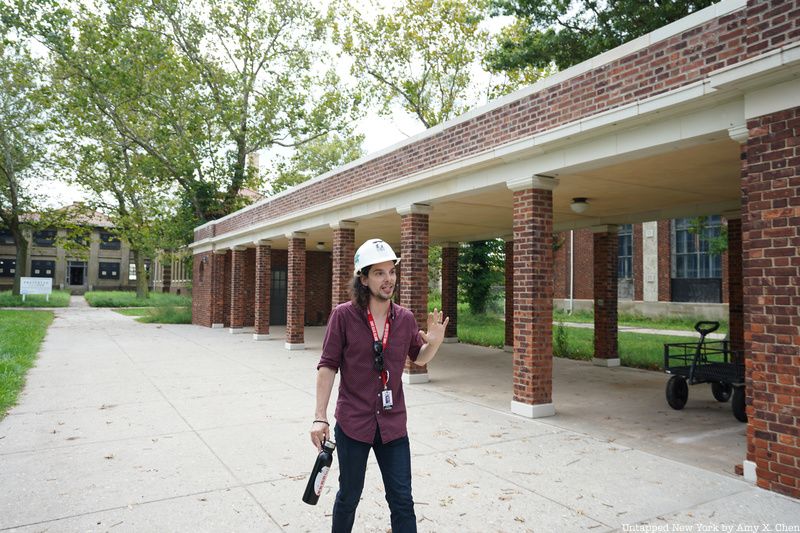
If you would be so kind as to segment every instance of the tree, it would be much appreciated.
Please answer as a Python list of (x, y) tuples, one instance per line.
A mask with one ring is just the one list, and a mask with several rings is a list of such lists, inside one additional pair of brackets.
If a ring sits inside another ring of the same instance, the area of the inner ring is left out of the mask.
[(504, 276), (504, 241), (499, 239), (483, 241), (475, 241), (462, 244), (459, 253), (459, 290), (468, 303), (473, 314), (485, 314), (488, 304), (492, 299), (492, 286), (502, 283)]
[(365, 136), (359, 135), (343, 137), (337, 134), (330, 134), (324, 137), (319, 137), (297, 147), (293, 154), (286, 160), (279, 161), (276, 166), (276, 177), (270, 182), (271, 190), (274, 194), (290, 187), (326, 173), (363, 156), (365, 152), (362, 145)]
[(637, 0), (620, 0), (605, 2), (598, 0), (491, 0), (494, 14), (515, 16), (515, 21), (501, 31), (495, 47), (486, 57), (486, 63), (492, 71), (515, 71), (531, 67), (547, 69), (554, 65), (560, 70), (581, 62), (713, 4), (718, 0), (680, 0), (648, 2)]
[(74, 101), (103, 115), (125, 141), (148, 154), (154, 171), (164, 182), (177, 183), (195, 218), (194, 225), (222, 216), (243, 206), (239, 192), (243, 187), (260, 188), (260, 177), (246, 168), (248, 154), (275, 146), (295, 146), (350, 124), (357, 100), (344, 93), (333, 71), (320, 71), (326, 20), (301, 0), (214, 0), (207, 2), (188, 0), (127, 0), (82, 2), (72, 11), (55, 0), (30, 0), (18, 3), (2, 16), (44, 44), (56, 58), (60, 80), (83, 97)]
[(11, 233), (16, 243), (16, 267), (12, 293), (19, 294), (21, 277), (27, 276), (27, 256), (29, 244), (22, 227), (32, 221), (24, 219), (38, 209), (39, 202), (32, 190), (32, 180), (37, 174), (46, 153), (48, 134), (46, 103), (47, 88), (42, 70), (42, 62), (31, 56), (27, 47), (13, 36), (6, 26), (0, 25), (0, 227), (6, 227)]
[(395, 103), (414, 116), (427, 128), (445, 121), (465, 111), (478, 98), (472, 70), (482, 55), (489, 34), (478, 26), (483, 18), (484, 1), (468, 2), (453, 0), (406, 0), (391, 11), (379, 13), (373, 22), (361, 16), (356, 9), (346, 6), (339, 10), (345, 14), (339, 22), (337, 36), (343, 50), (353, 58), (352, 74), (365, 81), (362, 85), (366, 94), (378, 101), (382, 112), (389, 113)]
[(231, 178), (225, 191), (223, 203), (226, 213), (236, 209), (239, 191), (248, 179), (246, 162), (248, 154), (275, 146), (290, 147), (299, 146), (334, 131), (347, 131), (356, 116), (358, 100), (345, 90), (333, 69), (315, 72), (327, 60), (325, 38), (328, 21), (303, 0), (211, 0), (203, 1), (160, 0), (153, 4), (151, 23), (160, 18), (166, 21), (164, 32), (196, 74), (204, 91), (208, 96), (214, 120), (224, 134)]

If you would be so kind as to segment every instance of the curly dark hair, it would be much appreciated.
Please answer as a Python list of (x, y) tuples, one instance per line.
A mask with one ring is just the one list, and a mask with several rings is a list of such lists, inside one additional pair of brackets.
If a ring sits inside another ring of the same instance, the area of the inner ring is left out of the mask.
[(367, 277), (372, 265), (361, 268), (361, 272), (354, 275), (351, 286), (351, 298), (353, 303), (360, 308), (366, 310), (369, 304), (371, 294), (369, 288), (361, 282), (361, 275)]

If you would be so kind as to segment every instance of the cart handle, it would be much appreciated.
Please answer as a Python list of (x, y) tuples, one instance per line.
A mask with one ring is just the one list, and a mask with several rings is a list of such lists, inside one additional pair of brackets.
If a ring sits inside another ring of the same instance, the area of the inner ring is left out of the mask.
[(694, 328), (700, 335), (704, 337), (709, 334), (715, 331), (719, 328), (720, 324), (718, 321), (699, 321), (695, 324)]

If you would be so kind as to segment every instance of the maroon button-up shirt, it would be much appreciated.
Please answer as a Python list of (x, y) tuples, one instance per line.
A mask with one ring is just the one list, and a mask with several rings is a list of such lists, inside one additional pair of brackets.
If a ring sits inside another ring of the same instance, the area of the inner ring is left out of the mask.
[(356, 440), (372, 444), (378, 425), (383, 443), (407, 436), (407, 416), (402, 383), (402, 376), (407, 356), (415, 361), (424, 342), (413, 314), (408, 310), (393, 303), (389, 314), (390, 328), (387, 345), (383, 353), (385, 367), (389, 373), (388, 387), (392, 391), (393, 409), (384, 411), (380, 393), (384, 389), (379, 373), (374, 367), (373, 334), (366, 311), (349, 302), (337, 306), (333, 311), (328, 322), (321, 358), (317, 367), (328, 367), (340, 372), (339, 394), (335, 412), (336, 420), (346, 435)]

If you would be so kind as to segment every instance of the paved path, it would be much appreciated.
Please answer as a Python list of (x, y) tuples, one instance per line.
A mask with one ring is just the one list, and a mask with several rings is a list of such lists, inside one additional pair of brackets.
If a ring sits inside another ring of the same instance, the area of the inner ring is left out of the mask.
[[(275, 340), (255, 342), (249, 336), (192, 326), (145, 325), (108, 310), (73, 307), (59, 310), (18, 406), (0, 424), (0, 530), (33, 532), (48, 531), (314, 531), (327, 531), (336, 484), (336, 465), (318, 507), (305, 506), (300, 500), (315, 454), (306, 436), (314, 404), (314, 367), (319, 356), (322, 328), (309, 328), (305, 352), (284, 351), (281, 328), (273, 328)], [(635, 406), (629, 385), (664, 376), (622, 369), (610, 370), (572, 361), (557, 361), (555, 401), (559, 415), (545, 420), (529, 420), (508, 414), (509, 378), (498, 392), (498, 371), (507, 372), (511, 356), (500, 351), (449, 344), (431, 365), (432, 383), (408, 387), (416, 508), (420, 531), (457, 532), (596, 531), (629, 530), (632, 524), (659, 526), (800, 524), (800, 502), (758, 489), (730, 473), (709, 470), (670, 457), (622, 425), (629, 415), (600, 420), (587, 419), (575, 405), (593, 406), (604, 402), (581, 397), (595, 382), (612, 383), (608, 387)], [(389, 514), (382, 496), (380, 476), (373, 459), (368, 470), (365, 492), (358, 513), (356, 531), (386, 532)], [(686, 411), (647, 414), (658, 424), (683, 424), (702, 415), (726, 425), (722, 433), (742, 439), (743, 426), (732, 424), (729, 410), (698, 398), (696, 412)], [(641, 388), (663, 407), (663, 389)], [(614, 427), (619, 439), (595, 430)], [(473, 370), (488, 369), (483, 381)], [(706, 441), (696, 440), (686, 445), (697, 448)]]

